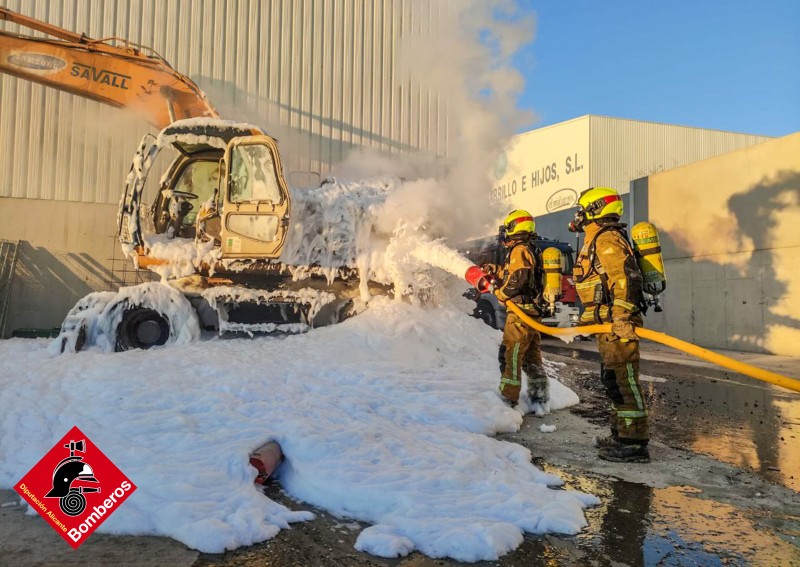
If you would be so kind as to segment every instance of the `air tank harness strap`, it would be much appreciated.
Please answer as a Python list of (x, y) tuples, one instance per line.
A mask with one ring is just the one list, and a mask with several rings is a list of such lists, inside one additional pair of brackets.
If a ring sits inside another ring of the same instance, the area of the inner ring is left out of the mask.
[(639, 250), (638, 253), (639, 255), (644, 256), (660, 253), (662, 252), (662, 250), (660, 246), (651, 249)]

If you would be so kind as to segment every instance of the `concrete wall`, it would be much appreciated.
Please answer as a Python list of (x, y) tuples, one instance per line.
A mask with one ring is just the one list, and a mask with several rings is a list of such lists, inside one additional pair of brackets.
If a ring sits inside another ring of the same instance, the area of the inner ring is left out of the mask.
[(649, 218), (660, 230), (668, 280), (664, 313), (648, 315), (647, 325), (702, 346), (800, 356), (800, 132), (738, 151), (651, 176), (648, 180), (647, 210)]
[(133, 283), (138, 275), (131, 271), (131, 264), (125, 261), (116, 238), (116, 205), (43, 200), (0, 198), (0, 239), (20, 242), (11, 293), (9, 311), (3, 336), (10, 337), (13, 330), (21, 328), (45, 328), (58, 327), (78, 299), (93, 291), (115, 289), (124, 283)]

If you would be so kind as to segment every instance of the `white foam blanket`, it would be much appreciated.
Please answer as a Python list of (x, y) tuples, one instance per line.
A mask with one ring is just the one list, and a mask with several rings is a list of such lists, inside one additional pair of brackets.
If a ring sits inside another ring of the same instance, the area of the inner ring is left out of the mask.
[[(10, 488), (75, 424), (139, 487), (132, 497), (100, 527), (100, 533), (168, 535), (198, 550), (215, 553), (269, 539), (290, 523), (311, 518), (302, 502), (317, 505), (343, 518), (356, 519), (372, 524), (359, 535), (356, 548), (381, 556), (404, 555), (415, 549), (429, 556), (469, 561), (494, 559), (518, 547), (525, 532), (576, 534), (585, 524), (583, 508), (598, 502), (592, 495), (547, 488), (561, 481), (531, 465), (531, 452), (519, 445), (494, 439), (490, 435), (518, 430), (523, 417), (499, 401), (496, 353), (500, 333), (448, 306), (432, 310), (376, 297), (366, 312), (341, 324), (298, 336), (203, 340), (143, 351), (108, 353), (98, 350), (58, 356), (48, 353), (46, 340), (0, 340), (0, 417), (0, 487)], [(248, 453), (272, 438), (280, 443), (288, 459), (279, 471), (279, 482), (297, 501), (295, 512), (266, 498), (252, 483), (256, 472), (248, 463)], [(576, 395), (552, 378), (552, 410), (577, 402)], [(548, 370), (554, 378), (559, 366), (548, 363)]]

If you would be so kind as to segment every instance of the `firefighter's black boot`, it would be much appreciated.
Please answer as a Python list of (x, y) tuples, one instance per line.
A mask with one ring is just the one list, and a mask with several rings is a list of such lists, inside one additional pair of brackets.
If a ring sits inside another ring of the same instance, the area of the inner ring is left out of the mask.
[(609, 436), (601, 437), (597, 437), (594, 439), (596, 448), (602, 448), (617, 445), (621, 443), (618, 436), (617, 432), (612, 430), (611, 434)]
[[(640, 442), (632, 441), (623, 442), (619, 439), (615, 443), (612, 438), (605, 438), (597, 441), (599, 447), (598, 455), (601, 459), (612, 462), (633, 463), (646, 463), (650, 462), (649, 452), (647, 446), (647, 441)], [(603, 441), (603, 445), (599, 444)]]

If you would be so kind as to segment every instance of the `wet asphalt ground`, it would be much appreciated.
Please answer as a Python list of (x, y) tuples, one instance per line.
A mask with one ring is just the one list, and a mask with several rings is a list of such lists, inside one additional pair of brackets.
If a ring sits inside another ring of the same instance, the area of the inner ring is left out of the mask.
[[(684, 448), (754, 472), (765, 479), (800, 491), (800, 395), (695, 359), (688, 355), (645, 342), (642, 348), (641, 375), (642, 385), (648, 396), (653, 423), (653, 437), (671, 446)], [(576, 381), (583, 392), (583, 399), (590, 395), (602, 399), (583, 404), (573, 411), (599, 424), (604, 424), (606, 414), (595, 368), (591, 366), (576, 371), (587, 379)], [(787, 357), (776, 357), (739, 353), (736, 357), (753, 365), (800, 379), (800, 360)], [(545, 348), (550, 354), (599, 363), (599, 358), (592, 342), (584, 341), (569, 346), (557, 341), (546, 341)]]
[[(536, 465), (565, 479), (565, 488), (590, 492), (601, 498), (602, 504), (586, 511), (588, 527), (577, 536), (527, 536), (521, 547), (495, 562), (483, 562), (472, 565), (529, 566), (589, 565), (594, 566), (700, 566), (733, 565), (800, 566), (800, 395), (713, 367), (687, 356), (644, 344), (641, 372), (651, 411), (653, 436), (650, 465), (609, 464), (596, 458), (592, 437), (605, 434), (607, 403), (600, 384), (598, 359), (592, 341), (569, 345), (545, 339), (545, 357), (559, 366), (561, 379), (581, 396), (581, 405), (543, 418), (527, 417), (520, 432), (502, 437), (530, 448)], [(408, 567), (453, 566), (458, 562), (433, 559), (415, 553), (405, 558), (384, 559), (357, 552), (352, 546), (364, 525), (316, 510), (317, 520), (293, 525), (268, 542), (218, 555), (202, 555), (168, 538), (95, 535), (75, 552), (37, 516), (26, 516), (13, 492), (0, 490), (0, 565), (99, 565), (272, 566), (365, 566)], [(800, 359), (738, 354), (740, 358), (774, 371), (800, 378)], [(269, 496), (294, 508), (310, 509), (307, 505), (290, 500), (275, 483), (267, 489)], [(539, 428), (542, 423), (558, 426), (555, 434), (542, 433)]]

